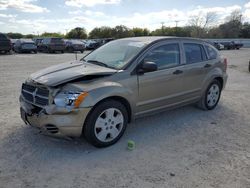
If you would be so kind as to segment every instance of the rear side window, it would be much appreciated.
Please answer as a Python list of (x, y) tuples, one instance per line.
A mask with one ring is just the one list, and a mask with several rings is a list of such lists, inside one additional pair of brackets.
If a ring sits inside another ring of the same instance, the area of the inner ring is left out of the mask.
[(208, 59), (212, 60), (210, 59), (216, 59), (218, 55), (217, 51), (213, 48), (211, 46), (205, 45), (206, 50), (208, 55)]
[(186, 43), (185, 42), (184, 47), (186, 58), (187, 65), (188, 64), (194, 63), (201, 62), (207, 59), (203, 46), (199, 44), (190, 43)]
[(144, 61), (148, 61), (155, 62), (157, 65), (159, 70), (175, 66), (179, 64), (180, 64), (180, 49), (178, 44), (176, 43), (172, 43), (174, 44), (168, 44), (157, 47), (148, 53), (146, 57), (145, 56)]

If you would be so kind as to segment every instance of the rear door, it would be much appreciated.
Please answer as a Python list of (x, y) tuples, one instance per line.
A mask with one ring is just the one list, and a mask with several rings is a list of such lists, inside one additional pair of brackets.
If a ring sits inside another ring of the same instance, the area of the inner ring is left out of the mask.
[(185, 58), (185, 62), (183, 74), (184, 78), (183, 83), (183, 88), (186, 92), (186, 99), (189, 100), (194, 100), (200, 97), (203, 84), (205, 78), (207, 74), (211, 69), (212, 65), (210, 61), (209, 61), (204, 47), (202, 43), (192, 42), (188, 41), (184, 41), (183, 44), (183, 49)]
[(138, 75), (138, 82), (139, 88), (137, 104), (137, 111), (136, 115), (138, 115), (155, 110), (170, 106), (181, 101), (182, 100), (181, 96), (183, 91), (183, 86), (182, 82), (183, 78), (183, 73), (181, 64), (182, 60), (180, 42), (165, 42), (154, 46), (143, 56), (140, 62), (147, 61), (156, 63), (158, 67), (157, 71), (145, 73), (141, 75)]

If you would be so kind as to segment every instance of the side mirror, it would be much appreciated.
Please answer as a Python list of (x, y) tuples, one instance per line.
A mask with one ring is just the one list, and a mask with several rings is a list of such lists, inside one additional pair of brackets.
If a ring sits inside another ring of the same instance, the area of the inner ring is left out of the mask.
[(147, 72), (152, 72), (157, 70), (158, 68), (156, 64), (157, 63), (146, 61), (142, 63), (141, 63), (139, 67), (137, 72), (140, 74), (143, 74)]

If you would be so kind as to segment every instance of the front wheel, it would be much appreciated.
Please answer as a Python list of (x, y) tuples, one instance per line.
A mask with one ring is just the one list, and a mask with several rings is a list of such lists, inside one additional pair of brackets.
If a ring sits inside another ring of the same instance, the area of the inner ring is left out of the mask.
[(213, 80), (209, 85), (202, 97), (198, 103), (198, 107), (199, 107), (204, 110), (210, 110), (214, 109), (217, 105), (219, 101), (221, 94), (222, 87), (221, 83), (217, 80)]
[(124, 132), (126, 128), (128, 121), (128, 114), (126, 109), (124, 105), (117, 101), (113, 100), (107, 100), (103, 102), (102, 102), (95, 107), (94, 108), (88, 116), (85, 123), (83, 132), (85, 137), (86, 137), (87, 141), (97, 147), (106, 147), (112, 145), (118, 141), (120, 139)]

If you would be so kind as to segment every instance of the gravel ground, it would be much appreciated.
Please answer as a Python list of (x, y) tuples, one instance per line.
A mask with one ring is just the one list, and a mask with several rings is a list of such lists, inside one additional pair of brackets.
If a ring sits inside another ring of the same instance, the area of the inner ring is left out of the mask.
[[(22, 81), (31, 73), (45, 67), (74, 59), (74, 54), (46, 54), (0, 55), (0, 82), (1, 86), (0, 95), (0, 188), (31, 187), (73, 188), (84, 187), (137, 187), (169, 187), (192, 188), (196, 187), (217, 188), (250, 188), (250, 182), (250, 74), (247, 70), (250, 57), (250, 49), (242, 49), (238, 51), (225, 51), (221, 53), (228, 58), (229, 64), (228, 68), (229, 80), (218, 107), (214, 111), (205, 112), (191, 106), (169, 111), (141, 119), (129, 125), (125, 134), (119, 142), (111, 147), (103, 149), (94, 148), (84, 140), (78, 139), (71, 141), (52, 138), (40, 135), (38, 131), (25, 125), (20, 118), (18, 98)], [(127, 151), (126, 146), (129, 139), (135, 140), (136, 149), (132, 151)]]

